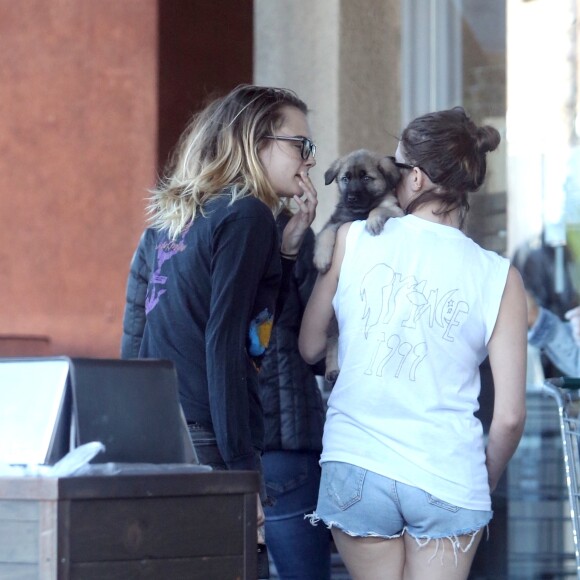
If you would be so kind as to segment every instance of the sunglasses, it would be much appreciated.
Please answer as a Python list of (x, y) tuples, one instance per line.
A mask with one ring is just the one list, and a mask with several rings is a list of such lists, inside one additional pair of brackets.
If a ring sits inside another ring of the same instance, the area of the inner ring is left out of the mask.
[(301, 158), (304, 160), (308, 160), (311, 155), (315, 159), (316, 151), (316, 146), (313, 141), (306, 137), (300, 136), (266, 136), (266, 138), (276, 140), (290, 141), (301, 142)]
[(415, 168), (415, 167), (419, 169), (426, 174), (429, 179), (434, 183), (436, 183), (428, 172), (422, 167), (417, 165), (413, 165), (402, 162), (396, 160), (395, 156), (387, 156), (387, 158), (391, 160), (395, 166), (399, 168), (411, 170)]

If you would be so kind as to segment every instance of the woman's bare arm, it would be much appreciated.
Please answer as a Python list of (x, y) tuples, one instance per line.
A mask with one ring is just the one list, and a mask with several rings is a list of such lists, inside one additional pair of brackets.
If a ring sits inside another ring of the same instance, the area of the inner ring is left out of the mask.
[(488, 345), (488, 349), (495, 391), (493, 416), (489, 433), (486, 457), (490, 489), (494, 490), (509, 460), (517, 448), (523, 431), (526, 413), (525, 404), (526, 364), (527, 348), (527, 315), (526, 296), (521, 276), (514, 267), (510, 267), (494, 331)]

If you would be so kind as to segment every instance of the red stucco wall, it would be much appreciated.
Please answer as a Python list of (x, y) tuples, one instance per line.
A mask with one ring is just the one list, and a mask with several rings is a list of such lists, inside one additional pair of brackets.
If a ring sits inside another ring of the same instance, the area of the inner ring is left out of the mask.
[[(37, 343), (39, 354), (65, 354), (75, 356), (118, 356), (126, 277), (130, 258), (144, 224), (144, 199), (156, 176), (161, 152), (181, 131), (183, 119), (198, 106), (199, 94), (181, 94), (186, 83), (207, 88), (199, 58), (206, 59), (207, 51), (195, 52), (196, 30), (207, 29), (220, 13), (213, 8), (233, 4), (224, 0), (175, 0), (170, 3), (176, 11), (171, 18), (180, 18), (180, 5), (186, 6), (181, 16), (190, 19), (190, 27), (182, 25), (176, 33), (185, 34), (188, 58), (184, 58), (179, 41), (168, 51), (160, 51), (160, 29), (165, 36), (167, 15), (158, 9), (156, 0), (0, 0), (0, 217), (0, 355), (33, 354)], [(251, 79), (251, 2), (242, 2), (245, 17), (240, 22), (230, 10), (227, 25), (238, 31), (244, 65), (229, 75), (227, 66), (221, 66), (220, 90)], [(162, 116), (174, 89), (178, 95), (171, 118)], [(36, 338), (26, 348), (22, 346), (28, 334)], [(229, 60), (218, 50), (216, 64)], [(164, 77), (164, 93), (157, 89), (160, 75)]]

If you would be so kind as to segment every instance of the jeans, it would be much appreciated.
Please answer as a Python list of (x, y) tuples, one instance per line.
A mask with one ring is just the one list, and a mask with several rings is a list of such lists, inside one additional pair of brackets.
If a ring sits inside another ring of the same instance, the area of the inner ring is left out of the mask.
[[(201, 465), (209, 465), (215, 470), (228, 470), (227, 466), (224, 461), (217, 445), (216, 437), (213, 431), (197, 423), (188, 423), (188, 431), (199, 462)], [(259, 495), (263, 503), (266, 498), (266, 493), (263, 481), (263, 476), (261, 478)], [(260, 458), (256, 450), (256, 464), (260, 467)], [(262, 471), (261, 466), (258, 471)]]
[(331, 568), (331, 533), (323, 523), (313, 527), (304, 515), (313, 512), (316, 507), (320, 479), (319, 452), (283, 451), (268, 451), (263, 454), (262, 461), (267, 494), (276, 501), (273, 506), (264, 508), (266, 519), (266, 543), (281, 580), (329, 580)]
[(196, 423), (190, 423), (188, 426), (189, 434), (200, 464), (210, 466), (215, 470), (227, 470), (227, 467), (219, 451), (216, 440), (215, 434), (210, 430)]

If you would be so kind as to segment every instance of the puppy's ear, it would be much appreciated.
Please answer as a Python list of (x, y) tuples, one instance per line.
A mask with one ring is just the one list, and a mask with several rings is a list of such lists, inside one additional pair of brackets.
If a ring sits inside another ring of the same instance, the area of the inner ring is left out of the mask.
[(384, 177), (388, 184), (393, 188), (396, 186), (401, 177), (400, 171), (389, 157), (383, 157), (379, 162), (377, 167), (379, 171)]
[(341, 159), (336, 159), (327, 170), (324, 175), (325, 185), (328, 185), (334, 181), (338, 175), (341, 163)]

